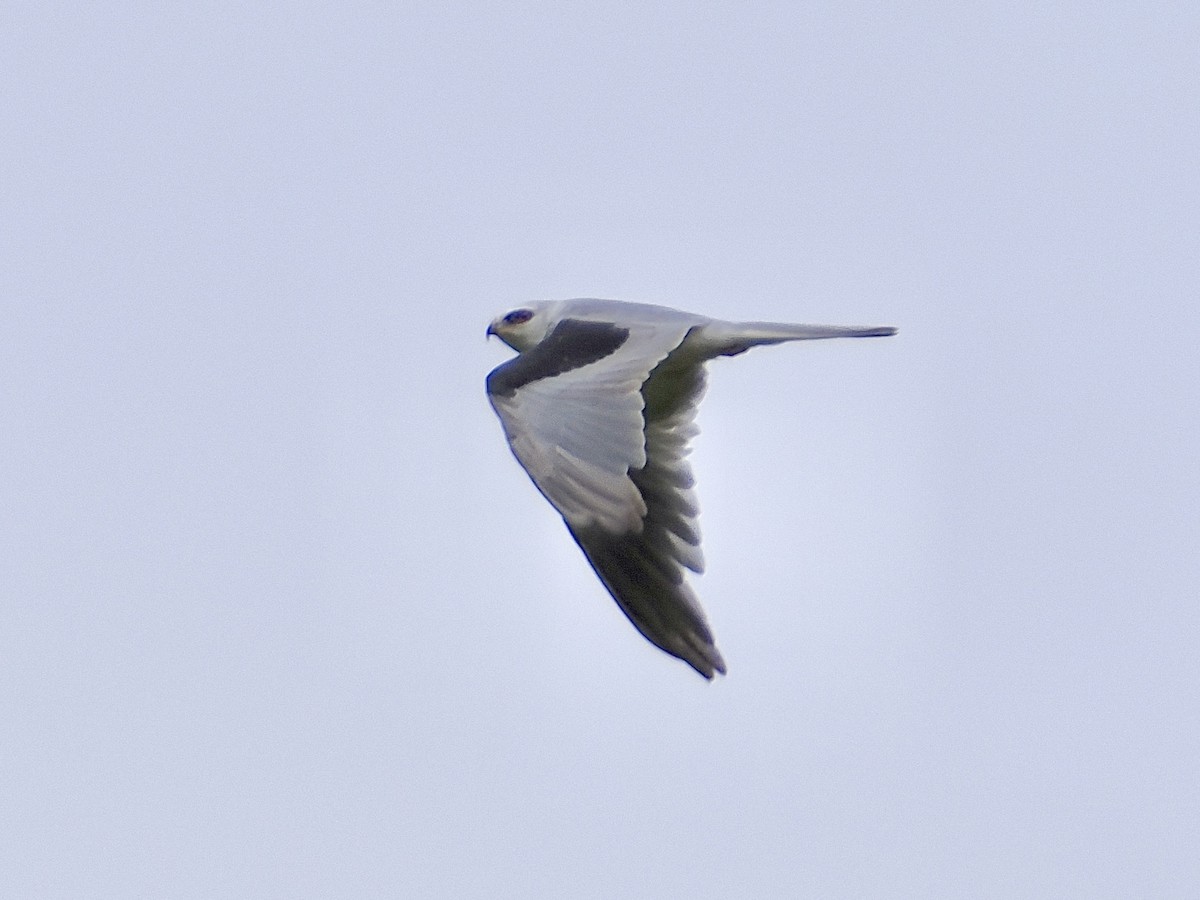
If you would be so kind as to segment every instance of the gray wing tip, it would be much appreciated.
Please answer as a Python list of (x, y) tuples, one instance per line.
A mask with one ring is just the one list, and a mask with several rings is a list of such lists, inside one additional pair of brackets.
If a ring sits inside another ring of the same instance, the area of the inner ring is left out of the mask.
[(716, 674), (725, 675), (727, 671), (725, 661), (710, 635), (701, 634), (695, 631), (679, 634), (673, 640), (660, 641), (649, 638), (662, 649), (686, 663), (707, 680), (712, 681)]
[(698, 659), (688, 658), (683, 658), (687, 663), (708, 681), (712, 681), (716, 674), (726, 675), (727, 671), (726, 665), (720, 653), (712, 645), (703, 648), (704, 655)]

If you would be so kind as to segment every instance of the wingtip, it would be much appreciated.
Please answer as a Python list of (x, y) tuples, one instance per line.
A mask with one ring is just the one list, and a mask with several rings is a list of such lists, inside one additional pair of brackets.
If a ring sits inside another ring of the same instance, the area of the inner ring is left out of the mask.
[(727, 672), (726, 665), (721, 655), (714, 646), (709, 645), (699, 649), (699, 653), (693, 658), (681, 657), (692, 668), (708, 681), (712, 682), (717, 674), (724, 676)]

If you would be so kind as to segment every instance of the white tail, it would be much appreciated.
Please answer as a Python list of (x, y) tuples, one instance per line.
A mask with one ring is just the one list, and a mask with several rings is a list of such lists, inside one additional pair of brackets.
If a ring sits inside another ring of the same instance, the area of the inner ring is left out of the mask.
[(895, 327), (881, 326), (842, 326), (749, 322), (740, 323), (713, 321), (703, 327), (698, 335), (689, 341), (699, 345), (702, 350), (712, 355), (736, 355), (754, 346), (776, 344), (790, 341), (838, 338), (877, 337), (894, 335), (896, 331)]

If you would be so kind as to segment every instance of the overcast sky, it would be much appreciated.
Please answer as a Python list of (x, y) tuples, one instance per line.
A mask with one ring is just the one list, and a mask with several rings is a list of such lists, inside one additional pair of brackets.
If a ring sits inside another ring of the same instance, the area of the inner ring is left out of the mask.
[[(0, 894), (18, 898), (643, 897), (1190, 897), (1200, 877), (1200, 356), (1200, 15), (1194, 4), (413, 4), (8, 4), (0, 29)], [(716, 317), (898, 326), (896, 338), (776, 346), (712, 364), (695, 456), (709, 573), (694, 581), (730, 670), (711, 684), (643, 640), (623, 617), (509, 452), (482, 385), (509, 350), (483, 334), (494, 315), (530, 300), (575, 295), (658, 302)]]

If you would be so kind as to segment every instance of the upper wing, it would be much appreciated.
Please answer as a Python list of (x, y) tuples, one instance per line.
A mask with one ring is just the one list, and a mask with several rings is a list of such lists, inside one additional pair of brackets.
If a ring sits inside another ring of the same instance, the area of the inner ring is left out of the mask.
[(717, 649), (703, 609), (685, 579), (684, 567), (699, 572), (703, 567), (692, 473), (686, 459), (690, 439), (696, 432), (694, 414), (706, 386), (702, 361), (682, 359), (683, 353), (675, 353), (658, 366), (642, 388), (645, 401), (647, 460), (642, 468), (629, 473), (647, 508), (640, 530), (616, 534), (598, 527), (570, 528), (592, 566), (628, 618), (648, 640), (690, 665), (707, 678), (725, 670), (725, 663)]
[(597, 525), (614, 534), (639, 529), (647, 507), (628, 473), (647, 463), (641, 388), (653, 368), (687, 335), (686, 327), (632, 325), (628, 327), (601, 322), (564, 318), (540, 344), (494, 370), (488, 377), (488, 397), (501, 421), (512, 450), (539, 489), (574, 528)]
[(623, 611), (645, 637), (672, 655), (682, 658), (707, 677), (725, 669), (698, 601), (684, 580), (684, 566), (700, 572), (702, 566), (691, 472), (685, 460), (696, 407), (704, 388), (702, 360), (670, 355), (681, 345), (696, 322), (689, 317), (681, 321), (616, 325), (565, 319), (538, 346), (495, 370), (488, 378), (489, 395), (514, 452), (540, 490), (559, 511), (596, 572)]

